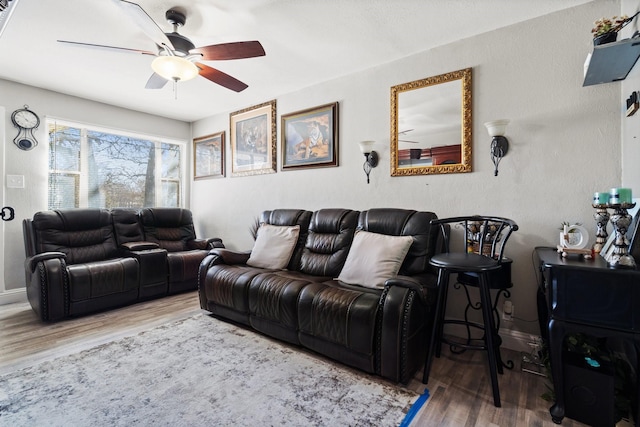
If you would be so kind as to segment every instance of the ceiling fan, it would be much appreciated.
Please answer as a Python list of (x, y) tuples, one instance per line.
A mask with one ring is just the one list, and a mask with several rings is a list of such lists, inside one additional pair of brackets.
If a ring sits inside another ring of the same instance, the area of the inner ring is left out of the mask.
[[(415, 129), (407, 129), (409, 130), (400, 131), (398, 132), (398, 136), (404, 136), (409, 133), (413, 131)], [(407, 140), (402, 139), (398, 139), (398, 142), (413, 143), (419, 143), (419, 141)]]
[(199, 75), (213, 82), (231, 90), (238, 92), (246, 89), (248, 85), (233, 77), (223, 72), (197, 61), (242, 59), (263, 56), (265, 52), (259, 41), (251, 41), (226, 43), (197, 47), (186, 37), (178, 33), (177, 29), (185, 24), (187, 15), (174, 9), (167, 11), (165, 15), (167, 20), (173, 27), (173, 32), (166, 34), (138, 4), (125, 0), (114, 0), (140, 27), (158, 46), (158, 52), (62, 40), (57, 40), (58, 42), (94, 48), (99, 48), (155, 56), (151, 65), (154, 72), (146, 83), (146, 89), (160, 89), (169, 81), (175, 82), (189, 80)]

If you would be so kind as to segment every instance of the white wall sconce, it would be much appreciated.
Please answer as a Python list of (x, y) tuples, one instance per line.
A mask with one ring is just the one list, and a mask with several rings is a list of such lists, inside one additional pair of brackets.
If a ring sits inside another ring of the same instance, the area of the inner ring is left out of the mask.
[(498, 166), (502, 158), (507, 154), (509, 145), (507, 138), (503, 136), (505, 135), (506, 127), (510, 120), (504, 119), (486, 122), (485, 125), (489, 134), (492, 138), (491, 145), (491, 158), (495, 167), (494, 176), (498, 176)]
[(376, 141), (362, 141), (359, 143), (361, 152), (365, 155), (365, 161), (363, 165), (363, 169), (367, 177), (367, 182), (369, 185), (369, 175), (372, 169), (376, 167), (378, 163), (378, 154), (372, 148)]

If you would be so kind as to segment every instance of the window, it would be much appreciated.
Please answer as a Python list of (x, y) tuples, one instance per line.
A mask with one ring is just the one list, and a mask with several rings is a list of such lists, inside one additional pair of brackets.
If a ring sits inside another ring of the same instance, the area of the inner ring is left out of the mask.
[(107, 130), (94, 128), (52, 120), (48, 121), (49, 143), (49, 176), (48, 209), (91, 207), (107, 208), (124, 207), (137, 208), (146, 207), (181, 207), (184, 172), (184, 143), (164, 140), (138, 135), (126, 135)]

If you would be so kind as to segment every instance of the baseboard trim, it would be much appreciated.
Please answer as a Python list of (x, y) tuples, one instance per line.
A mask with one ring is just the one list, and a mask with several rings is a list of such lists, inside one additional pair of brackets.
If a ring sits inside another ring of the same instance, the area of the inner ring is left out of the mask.
[[(531, 353), (532, 349), (530, 343), (535, 342), (540, 342), (541, 338), (537, 335), (526, 333), (520, 331), (504, 329), (500, 329), (499, 333), (502, 339), (502, 347), (519, 352)], [(465, 337), (467, 333), (463, 325), (454, 325), (450, 324), (445, 326), (444, 330), (444, 334), (459, 337)], [(478, 331), (475, 331), (476, 335), (477, 336)]]
[(0, 293), (0, 305), (3, 305), (15, 303), (26, 303), (27, 301), (26, 289), (22, 289), (10, 290)]

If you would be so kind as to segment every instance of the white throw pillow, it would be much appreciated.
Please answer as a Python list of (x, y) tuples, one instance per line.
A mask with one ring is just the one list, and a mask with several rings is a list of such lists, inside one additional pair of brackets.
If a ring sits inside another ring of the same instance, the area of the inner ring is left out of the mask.
[(268, 224), (262, 224), (258, 229), (255, 243), (249, 259), (246, 264), (255, 267), (274, 269), (284, 269), (288, 264), (292, 255), (298, 239), (300, 229), (300, 225), (290, 226), (276, 226)]
[(357, 230), (345, 263), (338, 279), (343, 282), (373, 288), (383, 288), (386, 280), (396, 277), (413, 241), (412, 236), (393, 236)]

